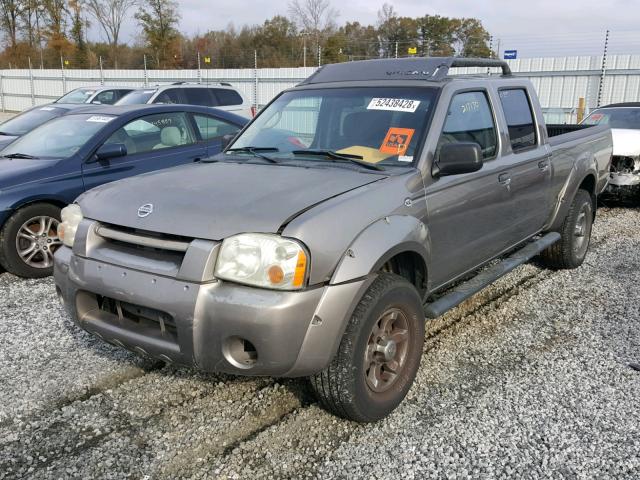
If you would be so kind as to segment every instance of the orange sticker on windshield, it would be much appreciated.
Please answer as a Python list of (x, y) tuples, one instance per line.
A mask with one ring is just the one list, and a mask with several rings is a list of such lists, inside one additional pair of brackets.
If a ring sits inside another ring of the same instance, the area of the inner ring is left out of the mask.
[(404, 155), (406, 152), (410, 143), (415, 130), (407, 128), (401, 128), (392, 127), (388, 131), (384, 140), (380, 148), (379, 147), (380, 152), (395, 155)]

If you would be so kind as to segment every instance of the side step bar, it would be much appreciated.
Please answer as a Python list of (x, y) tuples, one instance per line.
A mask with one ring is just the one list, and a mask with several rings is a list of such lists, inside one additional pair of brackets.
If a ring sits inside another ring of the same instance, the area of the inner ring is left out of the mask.
[(558, 241), (561, 237), (559, 233), (555, 232), (551, 232), (538, 239), (525, 245), (524, 247), (505, 258), (497, 264), (483, 271), (476, 276), (454, 288), (452, 291), (432, 302), (424, 305), (425, 314), (427, 318), (436, 318), (453, 308), (494, 282), (501, 277), (509, 273), (517, 267), (525, 263), (545, 249)]

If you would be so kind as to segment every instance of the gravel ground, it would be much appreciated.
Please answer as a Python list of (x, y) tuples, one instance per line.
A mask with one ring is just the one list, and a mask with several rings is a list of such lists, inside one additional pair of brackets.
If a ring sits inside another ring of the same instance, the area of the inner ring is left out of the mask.
[(421, 370), (407, 400), (387, 420), (366, 427), (332, 417), (316, 406), (304, 382), (208, 375), (145, 362), (126, 352), (104, 344), (74, 327), (58, 304), (51, 279), (22, 281), (4, 272), (0, 280), (0, 478), (465, 478), (621, 478), (640, 479), (640, 373), (628, 365), (640, 361), (640, 207), (601, 207), (587, 264), (575, 271), (550, 272), (534, 264), (525, 265), (438, 320), (429, 324)]

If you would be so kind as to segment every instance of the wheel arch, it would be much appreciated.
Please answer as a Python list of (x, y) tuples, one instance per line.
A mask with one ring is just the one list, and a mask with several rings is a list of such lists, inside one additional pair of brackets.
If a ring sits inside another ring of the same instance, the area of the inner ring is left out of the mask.
[(2, 224), (0, 224), (0, 228), (2, 228), (8, 219), (12, 217), (16, 212), (26, 207), (39, 203), (53, 205), (59, 208), (63, 208), (69, 204), (62, 199), (55, 197), (31, 197), (33, 198), (23, 199), (20, 201), (15, 203), (7, 209), (10, 213), (7, 215)]
[(341, 258), (331, 278), (330, 284), (339, 284), (361, 278), (380, 271), (388, 271), (403, 276), (413, 284), (422, 296), (426, 293), (429, 261), (429, 237), (427, 228), (420, 220), (411, 216), (396, 215), (384, 217), (371, 224), (362, 231), (350, 245)]

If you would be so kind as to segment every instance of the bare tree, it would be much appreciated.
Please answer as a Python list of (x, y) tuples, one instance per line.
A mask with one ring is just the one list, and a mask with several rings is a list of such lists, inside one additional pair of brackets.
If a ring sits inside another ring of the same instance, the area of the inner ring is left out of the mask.
[(4, 33), (8, 38), (8, 44), (12, 52), (15, 52), (17, 41), (18, 21), (21, 10), (21, 4), (16, 0), (0, 0), (0, 27)]
[(136, 0), (88, 0), (87, 5), (91, 14), (97, 21), (104, 33), (111, 48), (114, 65), (117, 69), (117, 52), (121, 27), (128, 11), (137, 4)]
[(335, 30), (336, 26), (336, 20), (339, 15), (339, 11), (332, 7), (330, 0), (291, 0), (289, 4), (289, 14), (292, 20), (303, 30), (305, 34), (313, 36), (316, 50), (322, 43), (322, 41), (325, 36)]

